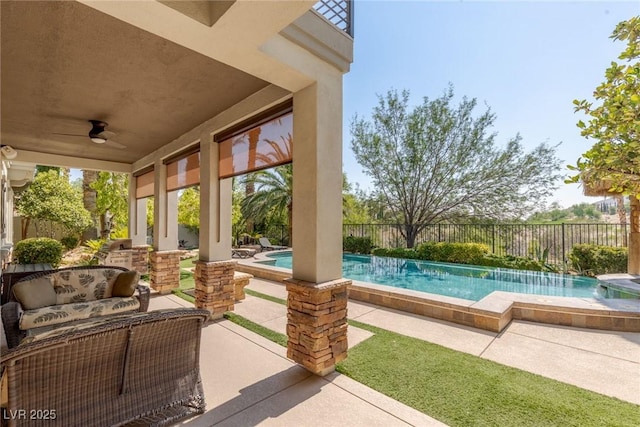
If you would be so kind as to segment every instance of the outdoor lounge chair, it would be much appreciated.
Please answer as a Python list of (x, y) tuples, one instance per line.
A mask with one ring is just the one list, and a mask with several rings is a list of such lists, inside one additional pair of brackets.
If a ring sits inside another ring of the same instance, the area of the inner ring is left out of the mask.
[(287, 249), (287, 246), (272, 245), (268, 238), (264, 237), (261, 238), (259, 238), (259, 243), (261, 247), (261, 250), (280, 250)]
[(239, 258), (244, 259), (252, 257), (255, 255), (256, 251), (255, 249), (243, 248), (232, 248), (232, 258)]

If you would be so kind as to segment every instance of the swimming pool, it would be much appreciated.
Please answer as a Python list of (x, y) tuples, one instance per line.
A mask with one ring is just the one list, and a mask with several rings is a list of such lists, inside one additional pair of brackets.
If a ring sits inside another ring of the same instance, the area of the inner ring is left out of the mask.
[[(396, 258), (343, 254), (343, 276), (349, 279), (471, 300), (477, 302), (494, 291), (502, 291), (528, 294), (573, 297), (604, 298), (598, 286), (598, 280), (592, 278), (551, 273), (451, 264)], [(259, 263), (286, 268), (292, 268), (292, 252), (283, 252), (266, 255), (273, 260), (261, 261)]]

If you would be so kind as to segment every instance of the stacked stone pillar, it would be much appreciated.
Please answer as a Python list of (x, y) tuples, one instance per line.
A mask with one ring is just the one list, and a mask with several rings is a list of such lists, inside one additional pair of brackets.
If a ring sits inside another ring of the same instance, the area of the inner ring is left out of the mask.
[(180, 256), (183, 251), (176, 250), (172, 251), (157, 251), (151, 252), (149, 256), (151, 265), (150, 280), (151, 288), (163, 294), (169, 294), (171, 290), (179, 288), (180, 272)]
[(196, 261), (195, 266), (195, 283), (196, 307), (208, 310), (211, 314), (211, 319), (218, 319), (222, 317), (225, 312), (234, 310), (235, 290), (234, 274), (236, 261), (214, 261), (210, 262), (202, 261)]
[(295, 279), (285, 279), (288, 296), (288, 321), (287, 326), (288, 344), (287, 357), (302, 365), (315, 374), (323, 376), (335, 371), (335, 364), (346, 358), (348, 346), (347, 341), (347, 310), (348, 288), (350, 280), (340, 279), (318, 284)]
[(132, 270), (136, 271), (141, 275), (147, 274), (149, 269), (148, 270), (149, 258), (149, 245), (138, 245), (132, 247)]

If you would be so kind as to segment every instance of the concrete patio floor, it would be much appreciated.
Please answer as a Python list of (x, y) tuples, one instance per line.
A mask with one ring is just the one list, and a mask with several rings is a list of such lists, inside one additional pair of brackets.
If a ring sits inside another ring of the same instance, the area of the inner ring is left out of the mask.
[[(427, 426), (443, 424), (340, 374), (335, 373), (323, 378), (317, 377), (286, 358), (286, 349), (227, 320), (207, 324), (203, 331), (200, 363), (208, 411), (200, 416), (186, 420), (180, 425), (193, 426), (345, 426), (401, 426), (406, 425)], [(349, 301), (348, 318), (481, 357), (640, 405), (640, 333), (628, 333), (582, 329), (515, 321), (498, 334), (367, 304)], [(236, 304), (234, 312), (279, 333), (286, 333), (286, 306), (248, 295)], [(253, 278), (247, 288), (286, 300), (286, 288), (280, 283)], [(188, 302), (172, 295), (164, 296), (154, 295), (149, 309), (190, 306)], [(369, 332), (349, 327), (349, 347), (369, 337)]]

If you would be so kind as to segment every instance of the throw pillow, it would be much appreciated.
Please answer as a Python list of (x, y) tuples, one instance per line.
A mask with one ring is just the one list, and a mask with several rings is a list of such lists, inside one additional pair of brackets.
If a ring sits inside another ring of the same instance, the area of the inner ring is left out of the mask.
[(35, 279), (16, 283), (12, 288), (16, 300), (22, 305), (23, 309), (28, 310), (36, 309), (48, 306), (56, 305), (57, 296), (51, 281), (50, 277), (40, 277)]
[(138, 283), (138, 272), (134, 270), (120, 273), (116, 278), (113, 288), (112, 292), (112, 296), (117, 297), (130, 297), (134, 294), (136, 287)]

